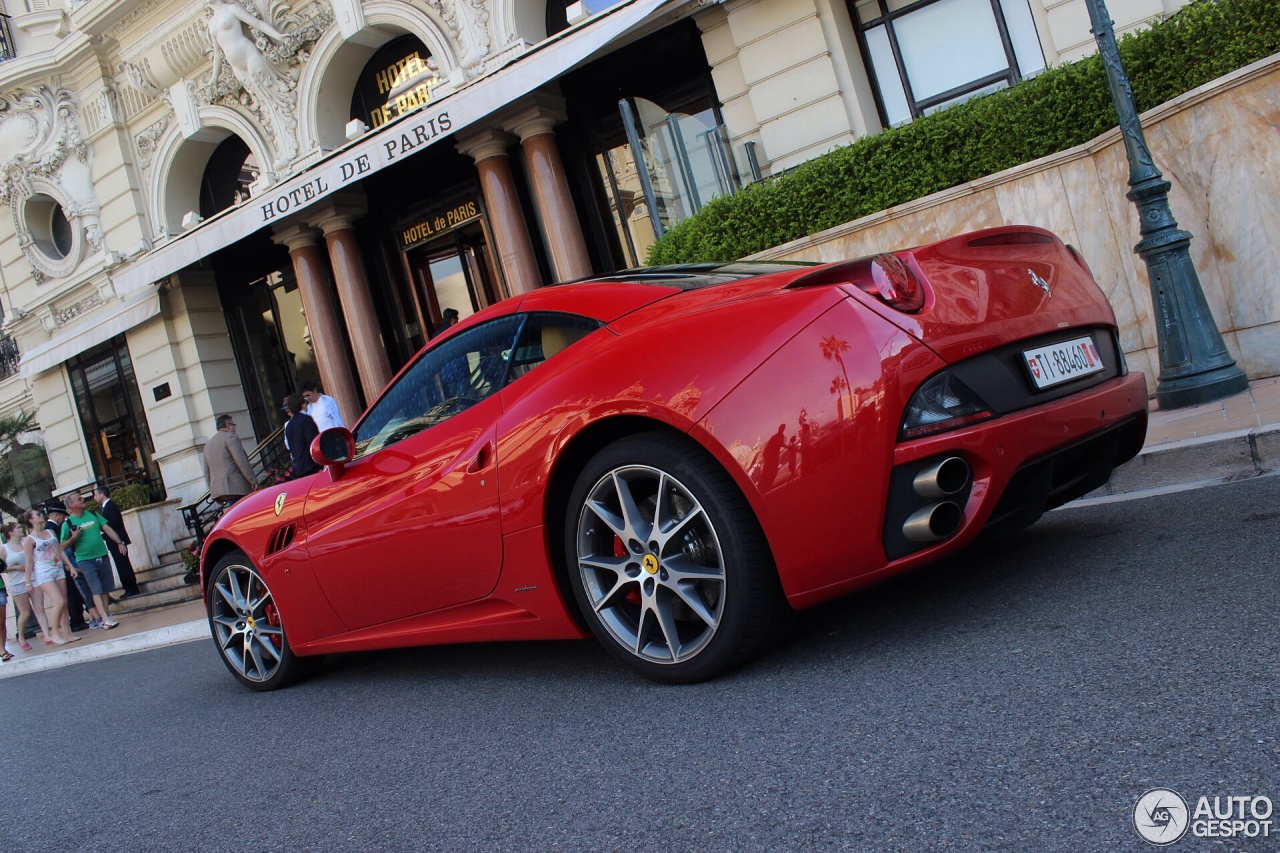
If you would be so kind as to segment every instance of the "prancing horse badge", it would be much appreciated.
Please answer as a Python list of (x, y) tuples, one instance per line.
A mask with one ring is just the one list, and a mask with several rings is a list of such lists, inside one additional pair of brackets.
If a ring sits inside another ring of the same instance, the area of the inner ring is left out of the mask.
[(287, 492), (282, 492), (276, 496), (274, 507), (275, 515), (279, 516), (283, 509), (287, 496)]
[(1034, 270), (1028, 269), (1027, 272), (1031, 279), (1032, 284), (1041, 289), (1049, 297), (1053, 296), (1052, 295), (1050, 287), (1046, 280), (1039, 276)]

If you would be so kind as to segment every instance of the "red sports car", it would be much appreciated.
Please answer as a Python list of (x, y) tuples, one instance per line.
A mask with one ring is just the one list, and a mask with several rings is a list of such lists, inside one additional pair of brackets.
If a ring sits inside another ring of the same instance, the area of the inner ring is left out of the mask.
[(836, 264), (738, 263), (654, 268), (536, 290), (480, 311), (431, 342), (391, 383), (353, 429), (327, 429), (311, 446), (323, 472), (253, 493), (227, 512), (203, 548), (202, 571), (210, 627), (224, 663), (250, 689), (274, 689), (299, 678), (324, 654), (439, 643), (596, 637), (611, 653), (647, 678), (688, 683), (717, 675), (761, 653), (794, 612), (961, 549), (986, 529), (1027, 526), (1047, 510), (1097, 488), (1143, 445), (1147, 423), (1145, 378), (1125, 367), (1112, 310), (1079, 254), (1046, 230), (1003, 226), (904, 251)]

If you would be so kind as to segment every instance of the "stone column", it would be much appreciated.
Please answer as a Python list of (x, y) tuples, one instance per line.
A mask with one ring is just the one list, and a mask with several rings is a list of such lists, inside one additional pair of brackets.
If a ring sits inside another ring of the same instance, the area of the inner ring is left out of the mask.
[(346, 356), (338, 310), (330, 294), (325, 256), (319, 245), (319, 232), (305, 225), (295, 224), (276, 229), (272, 239), (288, 248), (307, 320), (311, 345), (314, 351), (324, 390), (338, 401), (344, 420), (352, 424), (362, 411), (357, 385)]
[(500, 264), (511, 294), (530, 291), (543, 284), (525, 220), (521, 210), (507, 151), (514, 138), (500, 131), (484, 130), (460, 140), (457, 145), (459, 151), (474, 159), (479, 174), (486, 211), (495, 241)]
[(593, 272), (580, 224), (569, 190), (554, 130), (555, 125), (566, 118), (563, 111), (548, 103), (546, 97), (535, 96), (536, 103), (507, 121), (507, 128), (518, 135), (526, 155), (535, 204), (542, 222), (556, 280), (565, 281), (587, 277)]
[(353, 225), (354, 219), (366, 212), (364, 198), (335, 202), (308, 217), (314, 225), (322, 230), (328, 249), (335, 282), (365, 399), (371, 403), (392, 378), (392, 374)]

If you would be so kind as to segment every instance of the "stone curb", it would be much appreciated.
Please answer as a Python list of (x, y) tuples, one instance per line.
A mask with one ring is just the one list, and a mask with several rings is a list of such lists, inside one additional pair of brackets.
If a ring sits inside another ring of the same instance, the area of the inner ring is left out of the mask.
[(1280, 424), (1166, 443), (1145, 448), (1134, 459), (1115, 470), (1108, 484), (1092, 493), (1090, 497), (1123, 494), (1194, 482), (1227, 481), (1257, 476), (1280, 468)]
[(25, 658), (20, 653), (7, 663), (0, 664), (0, 679), (65, 667), (83, 662), (117, 656), (181, 643), (210, 638), (208, 622), (204, 620), (193, 621), (96, 642), (72, 649), (63, 649)]

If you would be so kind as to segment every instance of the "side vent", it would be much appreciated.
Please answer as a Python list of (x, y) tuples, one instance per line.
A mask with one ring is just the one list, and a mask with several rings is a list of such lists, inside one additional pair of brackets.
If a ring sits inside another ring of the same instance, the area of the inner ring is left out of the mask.
[(286, 548), (291, 544), (295, 537), (296, 531), (296, 525), (291, 523), (275, 531), (270, 537), (266, 551), (267, 556), (274, 554)]

